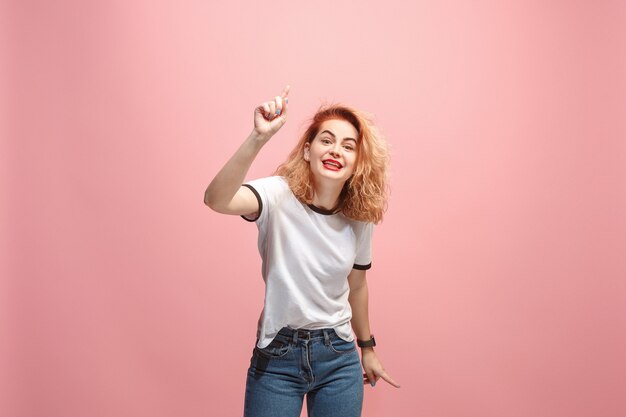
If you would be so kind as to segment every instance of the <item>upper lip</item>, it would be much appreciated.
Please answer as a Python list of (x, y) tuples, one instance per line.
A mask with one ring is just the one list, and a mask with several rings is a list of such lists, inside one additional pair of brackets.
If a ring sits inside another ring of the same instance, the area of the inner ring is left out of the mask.
[(339, 168), (341, 168), (343, 167), (341, 163), (333, 159), (326, 159), (322, 161), (323, 163), (327, 162), (331, 162), (336, 164)]

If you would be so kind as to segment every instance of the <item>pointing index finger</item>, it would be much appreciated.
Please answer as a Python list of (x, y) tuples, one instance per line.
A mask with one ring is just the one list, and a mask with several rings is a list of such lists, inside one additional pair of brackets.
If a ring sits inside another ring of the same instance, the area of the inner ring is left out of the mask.
[(286, 86), (281, 94), (282, 99), (283, 98), (286, 98), (290, 90), (290, 85), (286, 85)]
[(393, 386), (397, 388), (400, 388), (400, 385), (396, 382), (385, 372), (381, 376), (383, 379), (384, 380)]

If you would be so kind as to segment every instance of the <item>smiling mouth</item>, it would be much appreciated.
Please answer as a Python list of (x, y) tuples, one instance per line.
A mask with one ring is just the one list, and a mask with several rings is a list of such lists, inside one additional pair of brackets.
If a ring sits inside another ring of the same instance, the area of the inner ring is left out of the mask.
[(332, 170), (337, 171), (343, 167), (339, 162), (331, 159), (329, 159), (322, 161), (322, 162), (325, 168)]

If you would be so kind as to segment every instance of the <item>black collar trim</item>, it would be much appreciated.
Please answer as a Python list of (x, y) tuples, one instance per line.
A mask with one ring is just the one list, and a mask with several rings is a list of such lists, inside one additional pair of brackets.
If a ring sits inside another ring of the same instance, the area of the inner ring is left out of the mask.
[(321, 208), (316, 206), (312, 204), (307, 204), (308, 207), (315, 212), (320, 214), (327, 215), (332, 215), (338, 213), (339, 213), (340, 209), (336, 209), (330, 210)]

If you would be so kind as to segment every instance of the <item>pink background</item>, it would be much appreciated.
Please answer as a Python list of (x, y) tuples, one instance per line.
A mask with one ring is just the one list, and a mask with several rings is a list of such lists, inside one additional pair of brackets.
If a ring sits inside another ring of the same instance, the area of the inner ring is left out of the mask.
[(242, 411), (245, 377), (264, 294), (254, 226), (238, 218), (218, 215), (202, 204), (203, 193), (211, 178), (251, 131), (253, 107), (279, 93), (286, 83), (292, 84), (289, 122), (260, 154), (248, 178), (269, 175), (292, 146), (308, 118), (322, 102), (343, 102), (371, 112), (392, 145), (392, 196), (385, 221), (376, 229), (373, 268), (369, 274), (371, 322), (386, 369), (403, 386), (398, 391), (383, 383), (366, 391), (364, 416), (492, 417), (543, 416), (626, 416), (626, 142), (626, 3), (622, 1), (277, 1), (271, 2), (39, 1), (3, 1), (1, 16), (1, 148), (0, 415), (10, 417), (239, 416)]

